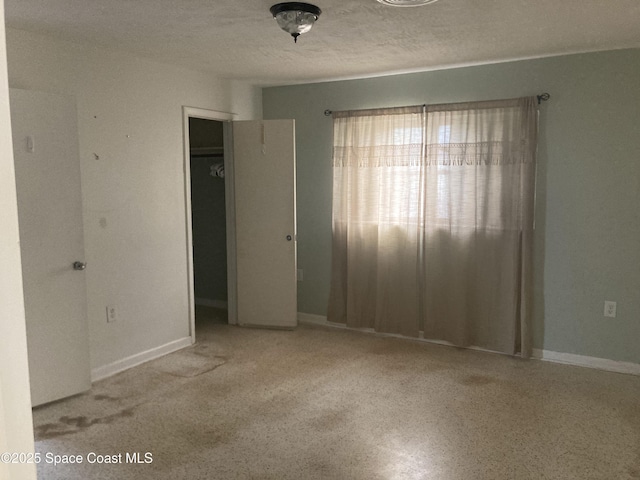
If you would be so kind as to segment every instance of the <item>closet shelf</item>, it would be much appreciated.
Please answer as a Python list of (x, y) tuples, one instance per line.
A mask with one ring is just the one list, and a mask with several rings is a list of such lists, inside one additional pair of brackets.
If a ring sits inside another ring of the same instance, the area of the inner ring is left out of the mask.
[(191, 157), (223, 157), (224, 153), (224, 147), (195, 147), (190, 149), (190, 153)]

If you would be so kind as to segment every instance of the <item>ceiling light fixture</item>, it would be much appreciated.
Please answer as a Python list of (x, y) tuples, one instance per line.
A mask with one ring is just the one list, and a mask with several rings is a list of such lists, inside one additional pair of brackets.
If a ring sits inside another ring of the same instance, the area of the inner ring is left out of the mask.
[(379, 3), (389, 6), (400, 7), (413, 7), (427, 5), (436, 2), (438, 0), (378, 0)]
[(300, 34), (309, 32), (321, 13), (321, 9), (316, 6), (307, 3), (293, 2), (287, 2), (274, 5), (270, 8), (270, 12), (276, 20), (279, 26), (293, 37), (297, 44), (297, 38)]

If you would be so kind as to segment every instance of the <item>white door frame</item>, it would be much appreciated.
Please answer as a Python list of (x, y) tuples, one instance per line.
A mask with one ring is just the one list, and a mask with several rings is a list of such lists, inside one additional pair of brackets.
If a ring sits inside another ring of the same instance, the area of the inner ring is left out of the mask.
[(193, 107), (183, 106), (183, 130), (184, 162), (183, 166), (184, 176), (186, 215), (186, 220), (188, 295), (189, 330), (192, 342), (195, 343), (195, 303), (194, 280), (192, 218), (191, 185), (190, 146), (189, 131), (189, 118), (198, 118), (223, 122), (225, 178), (225, 195), (227, 246), (228, 324), (237, 324), (236, 285), (236, 256), (235, 233), (235, 207), (233, 165), (233, 146), (231, 122), (233, 118), (233, 113), (223, 112)]

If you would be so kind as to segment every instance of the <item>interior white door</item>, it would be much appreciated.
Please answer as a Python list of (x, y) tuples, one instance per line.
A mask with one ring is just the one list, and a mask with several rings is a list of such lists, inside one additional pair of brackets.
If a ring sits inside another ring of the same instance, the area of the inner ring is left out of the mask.
[(76, 107), (74, 98), (11, 88), (10, 98), (21, 249), (32, 404), (35, 406), (88, 390), (91, 386), (85, 275), (83, 270), (84, 252)]
[(280, 328), (294, 328), (297, 324), (296, 245), (295, 178), (295, 120), (233, 121), (233, 154), (235, 198), (237, 297), (237, 321), (238, 325)]

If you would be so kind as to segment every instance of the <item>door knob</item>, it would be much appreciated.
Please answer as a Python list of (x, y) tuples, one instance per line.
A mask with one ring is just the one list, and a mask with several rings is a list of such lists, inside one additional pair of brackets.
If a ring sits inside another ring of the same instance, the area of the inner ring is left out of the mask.
[(78, 261), (77, 261), (73, 263), (73, 269), (79, 271), (81, 271), (86, 269), (86, 263)]
[(292, 240), (292, 236), (291, 235), (287, 235), (286, 238), (287, 241), (291, 241)]

